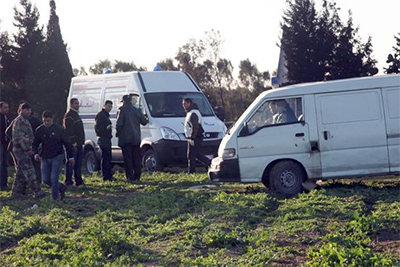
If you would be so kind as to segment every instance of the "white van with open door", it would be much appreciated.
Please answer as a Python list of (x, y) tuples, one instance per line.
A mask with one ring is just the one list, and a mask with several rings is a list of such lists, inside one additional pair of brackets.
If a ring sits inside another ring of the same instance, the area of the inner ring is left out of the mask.
[(84, 161), (83, 168), (89, 173), (99, 169), (100, 151), (94, 129), (95, 116), (101, 110), (105, 100), (111, 100), (114, 104), (110, 116), (113, 126), (112, 151), (112, 164), (124, 164), (121, 150), (117, 145), (118, 141), (115, 135), (116, 114), (124, 94), (133, 94), (139, 97), (135, 104), (149, 117), (149, 123), (145, 126), (141, 126), (142, 141), (141, 146), (143, 167), (149, 172), (159, 171), (168, 166), (187, 166), (187, 140), (184, 134), (184, 126), (185, 112), (182, 106), (182, 98), (191, 98), (198, 106), (203, 117), (204, 139), (201, 149), (202, 153), (211, 158), (217, 155), (218, 147), (226, 131), (226, 127), (222, 121), (218, 119), (204, 94), (192, 78), (186, 73), (178, 71), (163, 71), (141, 72), (129, 72), (76, 77), (72, 78), (68, 100), (76, 97), (80, 102), (79, 113), (83, 121), (86, 138), (84, 146)]
[(303, 182), (329, 179), (383, 175), (400, 173), (400, 75), (381, 76), (349, 79), (293, 85), (264, 92), (256, 99), (228, 131), (219, 148), (218, 157), (213, 159), (209, 175), (211, 181), (226, 182), (262, 182), (267, 186), (286, 196), (291, 196), (301, 192)]

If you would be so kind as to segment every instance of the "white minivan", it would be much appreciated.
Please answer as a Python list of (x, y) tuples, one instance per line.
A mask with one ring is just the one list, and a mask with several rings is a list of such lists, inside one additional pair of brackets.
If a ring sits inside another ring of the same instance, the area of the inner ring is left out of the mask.
[(378, 76), (294, 85), (262, 92), (228, 131), (219, 148), (218, 157), (214, 158), (208, 174), (212, 181), (225, 182), (261, 182), (285, 196), (291, 196), (301, 192), (303, 182), (330, 179), (395, 174), (400, 174), (400, 75)]
[(86, 140), (84, 147), (84, 160), (83, 169), (90, 173), (99, 169), (99, 164), (101, 152), (97, 143), (97, 138), (94, 130), (95, 116), (102, 108), (105, 100), (111, 100), (114, 104), (110, 116), (113, 126), (112, 151), (112, 164), (124, 164), (121, 150), (117, 145), (118, 141), (115, 134), (116, 113), (121, 104), (120, 102), (124, 94), (132, 94), (137, 96), (136, 105), (148, 116), (149, 122), (146, 126), (141, 126), (141, 134), (142, 140), (141, 145), (143, 166), (148, 172), (159, 171), (168, 166), (187, 166), (187, 140), (184, 134), (184, 126), (185, 112), (182, 106), (182, 98), (191, 98), (198, 106), (203, 117), (204, 139), (201, 149), (202, 153), (211, 158), (217, 155), (218, 147), (226, 131), (226, 127), (222, 121), (218, 119), (202, 91), (191, 77), (186, 73), (178, 71), (155, 71), (151, 72), (140, 71), (136, 72), (129, 72), (76, 77), (72, 78), (68, 100), (76, 97), (80, 103), (79, 113), (83, 121)]

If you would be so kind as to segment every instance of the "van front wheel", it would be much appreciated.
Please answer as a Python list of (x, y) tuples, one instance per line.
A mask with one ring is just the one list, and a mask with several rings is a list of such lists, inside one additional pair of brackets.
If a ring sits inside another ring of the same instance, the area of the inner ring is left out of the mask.
[(150, 149), (146, 151), (143, 156), (142, 163), (143, 166), (148, 173), (152, 173), (156, 171), (161, 171), (165, 168), (159, 162), (158, 158), (153, 149)]
[(87, 175), (91, 175), (96, 171), (100, 169), (100, 164), (96, 157), (95, 153), (93, 150), (89, 150), (84, 153), (84, 157), (82, 167), (83, 167), (82, 169), (83, 173)]
[(302, 188), (302, 184), (306, 178), (304, 171), (300, 165), (292, 161), (281, 161), (274, 165), (270, 173), (270, 184), (274, 190), (285, 197), (290, 197), (295, 195), (301, 192)]

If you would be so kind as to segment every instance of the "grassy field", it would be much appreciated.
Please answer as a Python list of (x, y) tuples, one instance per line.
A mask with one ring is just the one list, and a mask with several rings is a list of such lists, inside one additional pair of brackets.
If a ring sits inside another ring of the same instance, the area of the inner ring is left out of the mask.
[(261, 184), (216, 184), (212, 187), (205, 173), (192, 175), (167, 173), (156, 173), (152, 175), (144, 174), (140, 183), (127, 185), (123, 174), (116, 174), (117, 181), (104, 183), (99, 176), (85, 177), (86, 187), (70, 188), (64, 201), (52, 201), (49, 188), (44, 187), (47, 196), (38, 200), (28, 197), (16, 200), (10, 198), (11, 192), (0, 192), (1, 211), (0, 216), (0, 266), (228, 266), (400, 266), (400, 179), (328, 182), (309, 193), (303, 193), (292, 199), (283, 199), (268, 191)]

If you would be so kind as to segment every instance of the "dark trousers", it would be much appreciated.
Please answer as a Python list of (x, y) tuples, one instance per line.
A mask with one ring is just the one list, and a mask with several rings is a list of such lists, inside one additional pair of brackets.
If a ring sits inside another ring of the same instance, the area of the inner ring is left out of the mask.
[(72, 179), (73, 174), (74, 174), (75, 182), (76, 185), (80, 185), (83, 184), (82, 175), (82, 170), (81, 172), (83, 157), (83, 153), (82, 146), (78, 146), (77, 151), (76, 149), (74, 158), (75, 160), (75, 164), (72, 168), (67, 161), (66, 168), (66, 179), (65, 181), (66, 185), (71, 185), (73, 184)]
[(122, 152), (123, 156), (125, 171), (128, 181), (140, 180), (141, 174), (141, 155), (140, 146), (138, 145), (126, 145), (121, 147)]
[(188, 160), (188, 173), (195, 173), (196, 167), (196, 159), (200, 161), (203, 165), (208, 166), (211, 164), (211, 160), (209, 159), (201, 153), (199, 152), (200, 150), (201, 144), (203, 140), (203, 137), (196, 137), (194, 140), (194, 146), (191, 146), (189, 141), (188, 144), (187, 156)]
[(112, 155), (111, 140), (108, 140), (108, 142), (106, 141), (102, 141), (99, 145), (101, 149), (102, 154), (101, 165), (102, 172), (103, 176), (103, 180), (111, 180), (112, 178), (112, 172), (111, 163)]
[(1, 144), (0, 147), (0, 188), (5, 188), (7, 187), (8, 177), (8, 169), (7, 171), (8, 165), (8, 156), (9, 152), (7, 150), (7, 144)]

